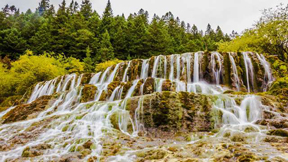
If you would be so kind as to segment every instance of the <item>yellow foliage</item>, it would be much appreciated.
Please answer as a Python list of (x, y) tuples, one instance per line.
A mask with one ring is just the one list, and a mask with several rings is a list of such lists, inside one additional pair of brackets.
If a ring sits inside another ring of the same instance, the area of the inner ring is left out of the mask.
[(114, 59), (115, 60), (111, 60), (101, 63), (97, 64), (96, 67), (95, 71), (97, 72), (104, 71), (109, 67), (116, 64), (123, 62), (122, 60)]
[(262, 51), (263, 41), (264, 43), (263, 38), (259, 37), (254, 29), (249, 31), (247, 31), (240, 37), (238, 37), (229, 42), (221, 42), (217, 43), (218, 47), (218, 51), (223, 52), (238, 52), (251, 51), (255, 52), (264, 53), (263, 49)]
[(15, 95), (24, 94), (27, 89), (34, 84), (38, 82), (52, 79), (58, 76), (68, 74), (66, 73), (82, 72), (84, 69), (84, 64), (78, 60), (74, 58), (66, 58), (62, 56), (54, 57), (49, 54), (45, 53), (42, 55), (36, 56), (30, 51), (26, 51), (26, 53), (20, 57), (17, 61), (13, 62), (10, 70), (5, 68), (1, 62), (0, 67), (0, 86), (1, 90), (0, 93), (0, 97), (6, 97), (11, 95)]

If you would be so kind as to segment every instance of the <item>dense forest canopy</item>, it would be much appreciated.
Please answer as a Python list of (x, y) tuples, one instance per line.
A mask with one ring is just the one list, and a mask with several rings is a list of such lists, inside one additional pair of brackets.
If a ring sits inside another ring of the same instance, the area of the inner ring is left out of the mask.
[(25, 13), (16, 8), (18, 7), (6, 5), (0, 13), (0, 55), (3, 59), (6, 55), (11, 59), (15, 60), (28, 49), (35, 54), (41, 54), (44, 52), (53, 52), (57, 54), (63, 54), (67, 57), (72, 57), (83, 60), (86, 56), (87, 50), (89, 50), (90, 56), (94, 62), (101, 62), (116, 58), (124, 60), (136, 58), (147, 58), (155, 55), (209, 50), (210, 51), (216, 50), (217, 46), (216, 42), (224, 41), (230, 41), (230, 37), (222, 32), (219, 26), (214, 31), (209, 23), (205, 32), (199, 30), (196, 25), (191, 25), (179, 19), (181, 18), (174, 16), (170, 11), (161, 17), (157, 15), (153, 15), (152, 19), (147, 11), (141, 9), (136, 13), (130, 14), (127, 18), (123, 15), (114, 16), (110, 1), (109, 0), (104, 12), (101, 16), (93, 9), (90, 0), (83, 0), (80, 4), (73, 0), (70, 4), (66, 4), (65, 0), (60, 4), (57, 12), (52, 4), (51, 6), (48, 0), (41, 0), (38, 8), (34, 12), (29, 9)]

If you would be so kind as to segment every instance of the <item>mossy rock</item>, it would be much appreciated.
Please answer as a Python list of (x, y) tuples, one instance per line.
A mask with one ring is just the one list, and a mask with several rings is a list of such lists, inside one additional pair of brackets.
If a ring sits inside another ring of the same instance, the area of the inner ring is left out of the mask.
[(237, 162), (253, 162), (257, 160), (257, 157), (253, 155), (242, 155), (237, 158)]
[(82, 103), (94, 100), (97, 89), (97, 87), (93, 85), (87, 84), (83, 87), (82, 93), (81, 102)]
[(50, 100), (53, 97), (51, 96), (42, 96), (33, 102), (29, 104), (24, 104), (16, 106), (16, 107), (4, 115), (1, 120), (6, 124), (6, 123), (10, 123), (18, 121), (26, 120), (29, 116), (30, 115), (41, 112), (42, 111), (46, 109), (49, 104)]
[(288, 137), (288, 130), (282, 129), (277, 129), (275, 130), (271, 130), (266, 134), (271, 135), (280, 136), (284, 137)]
[(136, 155), (137, 156), (146, 160), (157, 160), (162, 159), (166, 156), (167, 152), (161, 149), (154, 149), (146, 151), (145, 150), (137, 152)]
[(92, 77), (92, 74), (88, 73), (83, 73), (85, 74), (82, 74), (81, 84), (83, 85), (88, 84)]

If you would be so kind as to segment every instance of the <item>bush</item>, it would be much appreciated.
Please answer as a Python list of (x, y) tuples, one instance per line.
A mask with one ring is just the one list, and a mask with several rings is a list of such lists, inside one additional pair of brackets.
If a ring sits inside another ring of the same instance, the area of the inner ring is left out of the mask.
[(109, 67), (116, 64), (123, 62), (122, 60), (114, 59), (115, 60), (111, 60), (101, 63), (97, 64), (96, 67), (95, 71), (97, 72), (104, 71)]
[(84, 68), (84, 64), (78, 60), (74, 58), (66, 58), (61, 55), (55, 57), (49, 54), (45, 53), (42, 55), (36, 56), (30, 51), (25, 51), (27, 52), (23, 55), (16, 61), (11, 64), (11, 69), (5, 68), (3, 63), (0, 63), (0, 86), (1, 90), (0, 93), (0, 97), (7, 97), (13, 95), (21, 95), (25, 93), (27, 89), (36, 83), (41, 81), (50, 80), (58, 76), (63, 75), (70, 73), (83, 72)]

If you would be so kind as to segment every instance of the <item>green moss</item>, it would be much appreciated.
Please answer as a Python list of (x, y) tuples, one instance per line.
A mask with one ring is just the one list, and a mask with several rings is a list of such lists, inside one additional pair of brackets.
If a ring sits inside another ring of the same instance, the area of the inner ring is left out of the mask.
[(271, 135), (273, 135), (285, 137), (288, 137), (288, 131), (283, 129), (277, 129), (275, 130), (271, 130), (266, 134)]
[(97, 87), (93, 85), (86, 84), (83, 88), (82, 93), (81, 99), (81, 103), (91, 101), (95, 98), (96, 90), (97, 92)]
[(166, 151), (165, 151), (161, 149), (152, 149), (154, 150), (143, 151), (145, 150), (141, 151), (138, 151), (136, 154), (136, 156), (143, 158), (146, 160), (150, 160), (163, 159), (166, 155), (167, 154)]
[(223, 53), (224, 59), (224, 68), (223, 66), (224, 70), (224, 84), (230, 87), (231, 87), (232, 83), (231, 77), (232, 79), (231, 72), (232, 74), (231, 68), (231, 64), (230, 60), (229, 55), (228, 53)]

